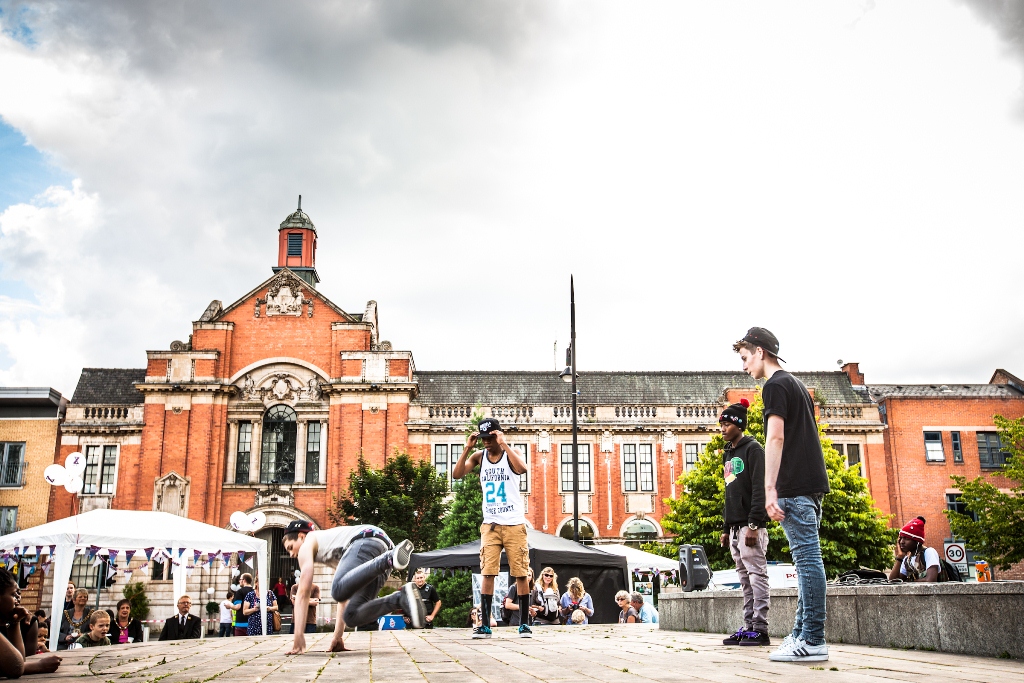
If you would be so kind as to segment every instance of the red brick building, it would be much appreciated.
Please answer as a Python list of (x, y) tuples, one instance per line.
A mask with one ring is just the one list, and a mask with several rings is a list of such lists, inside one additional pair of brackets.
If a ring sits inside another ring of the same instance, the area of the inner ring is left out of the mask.
[[(307, 517), (325, 525), (332, 496), (343, 491), (360, 454), (378, 468), (396, 450), (429, 460), (447, 476), (463, 446), (462, 432), (476, 404), (503, 423), (510, 441), (524, 450), (530, 469), (521, 482), (530, 525), (553, 534), (563, 532), (571, 521), (571, 418), (568, 389), (554, 372), (417, 371), (411, 351), (397, 351), (382, 336), (373, 300), (358, 313), (349, 312), (319, 292), (315, 260), (317, 232), (310, 218), (299, 209), (280, 224), (278, 262), (271, 277), (226, 306), (214, 300), (192, 325), (189, 340), (147, 352), (145, 369), (84, 369), (67, 413), (58, 460), (77, 450), (88, 456), (84, 490), (77, 497), (77, 508), (157, 509), (224, 526), (234, 510), (263, 510), (269, 518), (266, 535), (271, 541), (292, 518)], [(660, 537), (665, 498), (675, 497), (677, 476), (695, 462), (704, 445), (718, 429), (717, 417), (724, 406), (754, 392), (754, 381), (738, 372), (587, 372), (580, 379), (580, 506), (584, 535), (604, 540)], [(830, 435), (852, 462), (861, 462), (869, 482), (886, 479), (882, 421), (853, 366), (843, 371), (796, 373), (814, 393)], [(61, 488), (51, 493), (50, 519), (73, 514), (73, 497)], [(890, 506), (888, 494), (878, 497), (883, 508)]]
[[(953, 538), (944, 511), (958, 508), (959, 492), (949, 477), (956, 475), (972, 479), (979, 476), (990, 477), (1005, 463), (1006, 454), (993, 419), (997, 415), (1013, 419), (1024, 416), (1024, 382), (1004, 370), (996, 370), (988, 384), (868, 385), (869, 395), (876, 401), (884, 428), (885, 470), (872, 478), (872, 494), (881, 508), (886, 500), (889, 512), (894, 515), (893, 526), (899, 527), (917, 515), (926, 517), (926, 544), (940, 550)], [(1024, 570), (1015, 567), (1010, 573), (993, 572), (1004, 578), (1024, 578)], [(991, 479), (994, 486), (1007, 487), (1007, 480), (998, 477)]]

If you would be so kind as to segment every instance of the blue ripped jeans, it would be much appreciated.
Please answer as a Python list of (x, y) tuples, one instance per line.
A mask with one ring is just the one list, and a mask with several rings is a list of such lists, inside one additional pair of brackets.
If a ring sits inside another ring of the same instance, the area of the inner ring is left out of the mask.
[(824, 626), (826, 617), (826, 579), (822, 558), (818, 531), (821, 523), (821, 509), (820, 498), (816, 496), (801, 496), (790, 498), (780, 498), (777, 503), (786, 516), (781, 523), (788, 540), (797, 573), (799, 594), (794, 626), (792, 634), (795, 638), (801, 638), (810, 645), (819, 645), (825, 642)]

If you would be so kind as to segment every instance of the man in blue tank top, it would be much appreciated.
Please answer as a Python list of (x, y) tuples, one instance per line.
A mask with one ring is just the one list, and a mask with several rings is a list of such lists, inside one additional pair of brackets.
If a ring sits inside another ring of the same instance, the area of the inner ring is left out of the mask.
[[(477, 433), (472, 434), (458, 462), (454, 465), (452, 475), (454, 479), (460, 479), (479, 464), (481, 485), (483, 490), (483, 523), (481, 527), (481, 541), (480, 560), (482, 579), (481, 597), (482, 625), (474, 628), (473, 638), (491, 638), (489, 623), (493, 598), (495, 576), (499, 573), (501, 551), (505, 551), (511, 576), (515, 578), (520, 614), (529, 615), (530, 595), (528, 582), (529, 554), (523, 502), (519, 490), (519, 476), (527, 472), (527, 466), (521, 454), (507, 443), (496, 419), (488, 418), (479, 422)], [(533, 637), (527, 619), (522, 619), (519, 629), (520, 637)], [(482, 441), (485, 450), (473, 452), (478, 441)]]

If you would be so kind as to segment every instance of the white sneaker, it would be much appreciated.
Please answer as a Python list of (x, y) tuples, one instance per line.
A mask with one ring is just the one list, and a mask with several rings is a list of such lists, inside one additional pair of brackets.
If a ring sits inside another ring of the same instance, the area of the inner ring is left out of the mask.
[(828, 660), (828, 646), (824, 642), (820, 645), (809, 645), (803, 639), (790, 636), (783, 643), (781, 647), (770, 654), (769, 659), (773, 661), (790, 662), (815, 662)]

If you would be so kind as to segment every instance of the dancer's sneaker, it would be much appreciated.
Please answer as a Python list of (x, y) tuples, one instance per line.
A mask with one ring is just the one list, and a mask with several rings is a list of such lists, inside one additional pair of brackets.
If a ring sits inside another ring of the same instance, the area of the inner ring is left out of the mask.
[(524, 638), (532, 638), (532, 631), (528, 625), (522, 624), (518, 630), (519, 637)]
[(730, 636), (724, 639), (723, 642), (724, 645), (737, 645), (746, 637), (748, 632), (744, 629), (739, 630)]
[(415, 584), (409, 582), (404, 585), (401, 590), (402, 594), (400, 600), (401, 607), (404, 613), (410, 620), (412, 628), (420, 629), (424, 627), (425, 623), (425, 608), (419, 591)]
[(398, 570), (404, 570), (409, 564), (414, 547), (411, 541), (406, 539), (396, 545), (392, 552), (392, 561), (393, 569)]
[(473, 629), (472, 637), (473, 639), (486, 638), (492, 638), (492, 632), (489, 626), (482, 625)]
[(739, 642), (739, 646), (767, 646), (771, 644), (769, 635), (765, 632), (757, 631), (748, 631), (744, 639)]
[(782, 647), (771, 653), (769, 657), (770, 661), (793, 662), (811, 662), (828, 661), (828, 645), (824, 643), (818, 645), (810, 645), (800, 638), (794, 638), (790, 641), (784, 643)]

